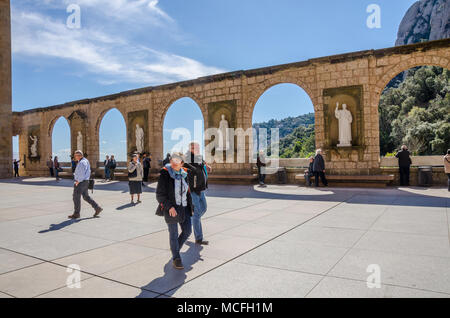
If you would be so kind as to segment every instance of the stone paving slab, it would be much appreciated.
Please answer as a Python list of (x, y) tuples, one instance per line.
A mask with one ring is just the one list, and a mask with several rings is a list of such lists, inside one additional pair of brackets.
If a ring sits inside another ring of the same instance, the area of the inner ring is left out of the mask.
[[(155, 182), (144, 188), (143, 204), (130, 206), (127, 182), (98, 183), (92, 197), (105, 208), (100, 218), (92, 219), (92, 208), (83, 202), (82, 221), (69, 221), (66, 216), (72, 212), (72, 185), (69, 179), (57, 183), (49, 178), (31, 178), (16, 180), (0, 180), (0, 297), (323, 297), (450, 297), (450, 197), (445, 188), (389, 188), (385, 189), (327, 188), (314, 189), (288, 185), (273, 185), (267, 187), (212, 185), (208, 191), (208, 211), (203, 219), (204, 234), (210, 245), (201, 247), (194, 244), (192, 235), (182, 252), (186, 270), (177, 272), (171, 265), (167, 226), (162, 218), (156, 217)], [(80, 266), (82, 271), (81, 289), (66, 287), (66, 280), (69, 274), (66, 270), (71, 263)], [(381, 289), (369, 289), (366, 285), (369, 264), (379, 264), (381, 272)], [(17, 197), (17, 193), (26, 193), (27, 201)]]

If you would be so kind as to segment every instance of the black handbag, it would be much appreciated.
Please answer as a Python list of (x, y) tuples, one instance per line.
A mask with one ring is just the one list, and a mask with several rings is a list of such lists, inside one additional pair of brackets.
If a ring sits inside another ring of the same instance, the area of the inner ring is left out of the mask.
[(137, 166), (136, 169), (132, 172), (128, 172), (128, 178), (136, 178), (137, 176)]
[(185, 220), (185, 212), (183, 207), (181, 206), (177, 206), (173, 208), (175, 208), (177, 213), (177, 216), (175, 217), (170, 216), (169, 209), (165, 209), (164, 212), (164, 217), (167, 224), (172, 224), (183, 223)]

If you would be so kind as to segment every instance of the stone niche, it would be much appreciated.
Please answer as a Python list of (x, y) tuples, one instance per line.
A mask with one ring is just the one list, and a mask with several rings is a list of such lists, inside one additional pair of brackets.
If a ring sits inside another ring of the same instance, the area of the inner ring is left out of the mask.
[(128, 155), (130, 156), (138, 151), (137, 145), (136, 140), (137, 142), (136, 133), (137, 127), (139, 124), (139, 128), (143, 130), (143, 148), (141, 153), (150, 152), (149, 146), (149, 142), (148, 131), (149, 133), (148, 124), (148, 110), (139, 111), (133, 112), (128, 113), (128, 124), (127, 139), (127, 143)]
[[(332, 161), (337, 160), (362, 161), (365, 147), (364, 142), (364, 123), (363, 100), (363, 86), (350, 86), (345, 87), (326, 89), (323, 90), (324, 103), (325, 145), (326, 159)], [(353, 117), (353, 121), (351, 125), (352, 139), (352, 147), (338, 147), (339, 141), (339, 131), (338, 120), (335, 116), (336, 103), (339, 103), (339, 109), (342, 109), (342, 104), (346, 104)]]
[[(85, 157), (88, 157), (87, 146), (87, 115), (83, 112), (77, 110), (72, 113), (68, 118), (70, 124), (71, 134), (71, 155), (73, 155), (76, 150), (82, 150)], [(81, 142), (82, 140), (82, 149), (78, 149), (79, 133), (81, 133), (82, 137)]]
[(39, 162), (40, 160), (41, 155), (40, 150), (41, 136), (40, 129), (40, 125), (34, 125), (28, 127), (27, 139), (28, 159), (32, 162)]
[[(236, 116), (237, 110), (237, 100), (228, 100), (226, 101), (212, 102), (208, 104), (208, 128), (219, 128), (222, 119), (222, 115), (225, 115), (225, 119), (227, 120), (229, 128), (237, 128), (237, 120)], [(206, 141), (206, 145), (207, 145), (214, 141), (214, 136), (210, 141)], [(222, 160), (226, 160), (226, 155), (224, 151)], [(212, 154), (214, 156), (216, 155), (216, 151), (217, 150), (213, 149)], [(234, 146), (236, 151), (236, 144), (234, 141)], [(229, 142), (233, 143), (233, 141)]]

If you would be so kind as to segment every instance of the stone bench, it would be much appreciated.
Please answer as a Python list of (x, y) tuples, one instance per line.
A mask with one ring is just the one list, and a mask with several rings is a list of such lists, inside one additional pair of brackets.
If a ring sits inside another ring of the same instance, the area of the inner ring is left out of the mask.
[[(394, 175), (325, 175), (330, 185), (336, 186), (351, 187), (385, 187), (390, 184), (394, 181), (395, 177)], [(306, 181), (304, 174), (299, 174), (295, 176), (295, 180), (302, 181)], [(310, 181), (313, 183), (316, 177), (312, 176)]]

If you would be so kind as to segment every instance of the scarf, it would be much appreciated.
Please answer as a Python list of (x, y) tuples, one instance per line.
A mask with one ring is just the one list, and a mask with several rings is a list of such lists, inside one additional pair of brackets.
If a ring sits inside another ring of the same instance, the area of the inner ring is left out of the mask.
[(168, 164), (164, 167), (166, 167), (172, 179), (174, 179), (175, 187), (174, 191), (175, 193), (176, 204), (180, 206), (181, 205), (184, 207), (188, 206), (187, 205), (187, 197), (188, 185), (186, 181), (187, 176), (187, 172), (183, 169), (181, 169), (178, 171), (173, 170), (170, 164)]

